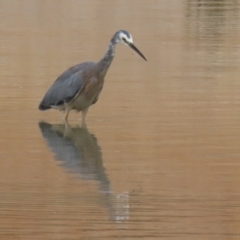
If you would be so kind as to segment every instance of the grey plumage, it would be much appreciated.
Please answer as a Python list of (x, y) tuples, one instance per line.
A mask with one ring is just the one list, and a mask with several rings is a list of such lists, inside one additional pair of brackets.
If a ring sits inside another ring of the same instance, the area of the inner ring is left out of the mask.
[(83, 83), (84, 83), (82, 78), (84, 69), (85, 71), (96, 63), (92, 62), (85, 62), (80, 64), (79, 64), (72, 67), (67, 70), (60, 75), (49, 89), (46, 94), (39, 106), (40, 111), (41, 110), (45, 110), (50, 108), (53, 106), (61, 105), (65, 102), (67, 103), (71, 101), (78, 92), (83, 87)]
[(104, 56), (100, 61), (96, 63), (92, 62), (85, 62), (74, 66), (70, 68), (64, 72), (57, 78), (53, 84), (46, 93), (39, 106), (39, 110), (46, 110), (51, 108), (55, 108), (62, 111), (65, 111), (65, 120), (67, 120), (69, 112), (73, 109), (77, 111), (82, 111), (84, 120), (87, 113), (88, 109), (92, 104), (96, 103), (102, 90), (104, 83), (104, 79), (108, 69), (109, 68), (114, 57), (115, 51), (115, 47), (117, 43), (122, 43), (128, 45), (142, 57), (146, 60), (143, 54), (133, 45), (132, 36), (128, 32), (124, 30), (120, 30), (114, 34), (109, 44), (108, 49)]

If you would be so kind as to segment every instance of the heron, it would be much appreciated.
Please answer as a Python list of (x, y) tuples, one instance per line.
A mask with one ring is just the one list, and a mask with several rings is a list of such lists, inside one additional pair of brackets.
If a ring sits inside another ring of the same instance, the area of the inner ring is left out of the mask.
[(111, 64), (115, 54), (115, 48), (118, 43), (121, 43), (128, 46), (140, 55), (143, 59), (147, 61), (145, 57), (135, 45), (134, 46), (132, 35), (128, 31), (124, 30), (120, 30), (115, 33), (111, 39), (106, 52), (101, 60), (97, 62), (84, 62), (71, 67), (62, 73), (49, 88), (44, 97), (39, 105), (39, 110), (57, 109), (65, 112), (64, 119), (68, 122), (68, 115), (71, 110), (75, 110), (78, 112), (82, 111), (82, 119), (84, 122), (89, 108), (89, 107), (97, 102), (104, 85), (104, 80), (107, 72)]

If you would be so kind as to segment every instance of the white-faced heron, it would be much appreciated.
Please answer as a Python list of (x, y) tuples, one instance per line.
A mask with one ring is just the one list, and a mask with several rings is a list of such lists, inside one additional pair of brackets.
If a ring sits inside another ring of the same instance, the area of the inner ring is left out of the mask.
[(130, 33), (124, 30), (120, 30), (115, 33), (112, 38), (109, 44), (108, 49), (103, 58), (97, 63), (93, 62), (84, 62), (74, 66), (70, 68), (61, 74), (55, 81), (46, 93), (44, 97), (39, 106), (39, 110), (45, 110), (53, 108), (58, 110), (65, 111), (65, 120), (67, 121), (70, 110), (82, 111), (82, 118), (84, 122), (89, 107), (97, 102), (98, 99), (104, 84), (104, 79), (108, 69), (114, 57), (115, 49), (116, 44), (121, 43), (126, 44), (139, 54), (142, 58), (146, 60), (143, 54), (134, 46), (132, 37)]

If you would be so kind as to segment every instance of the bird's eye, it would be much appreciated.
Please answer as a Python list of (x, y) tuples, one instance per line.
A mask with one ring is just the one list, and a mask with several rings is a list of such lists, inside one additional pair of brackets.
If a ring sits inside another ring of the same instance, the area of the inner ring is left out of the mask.
[(123, 37), (122, 40), (125, 42), (127, 42), (126, 38)]

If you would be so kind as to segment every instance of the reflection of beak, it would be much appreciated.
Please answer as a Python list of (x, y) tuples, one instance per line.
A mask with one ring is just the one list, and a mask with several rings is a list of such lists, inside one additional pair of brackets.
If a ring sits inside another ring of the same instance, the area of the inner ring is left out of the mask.
[(139, 49), (132, 43), (126, 42), (132, 49), (140, 55), (143, 59), (147, 61), (147, 60), (144, 55), (139, 51), (141, 50), (137, 50)]

